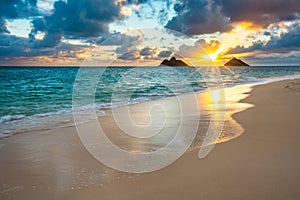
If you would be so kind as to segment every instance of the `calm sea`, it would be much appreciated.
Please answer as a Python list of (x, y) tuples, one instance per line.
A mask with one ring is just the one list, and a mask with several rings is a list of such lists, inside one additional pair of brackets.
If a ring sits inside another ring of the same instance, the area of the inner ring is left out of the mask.
[[(200, 92), (205, 90), (209, 87), (222, 81), (225, 87), (230, 87), (243, 84), (263, 82), (281, 79), (287, 79), (296, 77), (300, 77), (300, 66), (274, 66), (270, 67), (260, 66), (255, 67), (242, 67), (220, 68), (204, 68), (180, 67), (167, 68), (163, 67), (145, 67), (141, 68), (123, 67), (95, 68), (85, 68), (86, 72), (100, 69), (103, 73), (96, 82), (95, 104), (99, 112), (99, 117), (104, 114), (101, 109), (109, 108), (129, 104), (133, 104), (160, 98), (186, 93), (186, 86), (181, 81), (183, 77), (188, 81), (195, 92)], [(84, 86), (84, 80), (76, 80), (77, 74), (80, 68), (70, 67), (62, 67), (58, 68), (50, 67), (0, 67), (0, 132), (1, 136), (9, 134), (25, 132), (36, 130), (48, 130), (54, 127), (71, 125), (73, 121), (71, 113), (72, 111), (72, 94), (75, 81), (81, 81)], [(118, 92), (118, 99), (112, 99), (112, 94)], [(92, 105), (82, 105), (82, 109), (90, 109)], [(126, 98), (131, 91), (130, 99)], [(214, 75), (217, 70), (218, 75)], [(170, 86), (175, 89), (170, 90)]]

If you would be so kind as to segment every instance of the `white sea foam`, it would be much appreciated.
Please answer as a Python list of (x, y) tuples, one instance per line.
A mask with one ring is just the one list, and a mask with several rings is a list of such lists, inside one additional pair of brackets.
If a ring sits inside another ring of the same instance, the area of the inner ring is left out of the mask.
[(8, 115), (0, 117), (0, 124), (3, 123), (11, 121), (24, 119), (26, 116), (21, 114), (17, 115)]

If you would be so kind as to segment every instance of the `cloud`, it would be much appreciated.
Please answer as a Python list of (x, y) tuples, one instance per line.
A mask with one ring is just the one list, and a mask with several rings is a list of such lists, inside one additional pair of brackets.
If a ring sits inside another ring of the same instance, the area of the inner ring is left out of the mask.
[(27, 39), (18, 37), (16, 36), (5, 34), (0, 34), (1, 40), (0, 47), (1, 45), (0, 52), (0, 57), (20, 56), (31, 56), (33, 55), (27, 52), (30, 51), (32, 46)]
[(249, 55), (243, 56), (243, 59), (247, 60), (253, 65), (267, 66), (271, 64), (271, 65), (282, 66), (286, 65), (295, 66), (299, 66), (300, 60), (300, 51), (296, 51), (296, 52), (287, 53), (283, 54), (278, 53), (264, 54)]
[(170, 57), (173, 53), (174, 52), (168, 51), (161, 51), (158, 55), (159, 58), (166, 58)]
[[(122, 12), (122, 7), (141, 4), (149, 2), (145, 0), (90, 0), (80, 1), (76, 0), (54, 1), (53, 8), (50, 12), (43, 10), (38, 11), (37, 0), (14, 0), (12, 1), (0, 1), (0, 31), (1, 43), (0, 58), (27, 57), (25, 58), (42, 56), (55, 57), (60, 56), (64, 57), (77, 56), (75, 53), (89, 47), (85, 45), (73, 45), (62, 42), (62, 38), (73, 39), (78, 39), (91, 42), (95, 38), (99, 38), (93, 41), (97, 44), (105, 46), (118, 46), (117, 53), (120, 55), (126, 52), (137, 50), (136, 46), (141, 43), (141, 35), (132, 36), (119, 33), (110, 33), (108, 24), (125, 19), (127, 17)], [(6, 26), (6, 19), (28, 18), (32, 17), (31, 23), (34, 26), (29, 34), (29, 39), (7, 34), (9, 32)], [(44, 35), (41, 40), (38, 36)]]
[(120, 5), (115, 4), (112, 0), (94, 0), (86, 1), (68, 0), (67, 2), (61, 1), (56, 1), (54, 4), (53, 14), (44, 17), (39, 19), (35, 19), (32, 21), (33, 27), (34, 26), (30, 34), (30, 38), (33, 40), (35, 39), (35, 35), (39, 32), (44, 32), (45, 36), (42, 42), (35, 43), (37, 47), (53, 47), (58, 45), (63, 35), (67, 38), (75, 38), (96, 36), (102, 33), (108, 33), (108, 24), (114, 21), (122, 19), (123, 17), (120, 13)]
[(173, 52), (164, 50), (160, 51), (157, 48), (145, 47), (141, 49), (136, 49), (130, 52), (122, 54), (123, 55), (118, 56), (119, 59), (124, 60), (131, 60), (129, 61), (138, 60), (160, 60), (163, 58), (167, 58), (174, 54), (173, 53)]
[(157, 50), (156, 48), (147, 47), (143, 48), (140, 52), (140, 55), (143, 56), (151, 56), (156, 54)]
[(222, 12), (225, 16), (229, 17), (234, 22), (246, 21), (251, 22), (258, 25), (266, 26), (272, 23), (280, 21), (292, 20), (295, 19), (297, 13), (300, 14), (300, 1), (296, 0), (242, 0), (244, 1), (236, 0), (217, 0), (222, 7)]
[(138, 48), (134, 48), (132, 51), (123, 53), (124, 54), (119, 54), (118, 58), (122, 60), (131, 60), (129, 61), (138, 60), (147, 60), (149, 61), (160, 60), (163, 58), (167, 58), (174, 54), (173, 53), (172, 51), (162, 50), (161, 50), (156, 47), (151, 47), (147, 46), (140, 49)]
[(0, 18), (0, 33), (9, 33), (8, 29), (7, 29), (5, 20)]
[(0, 1), (0, 33), (9, 33), (9, 32), (6, 26), (6, 19), (26, 18), (38, 15), (39, 14), (36, 4), (37, 6), (37, 0), (28, 0), (24, 1), (20, 0), (3, 0), (5, 1)]
[(251, 22), (255, 25), (265, 27), (273, 23), (281, 21), (291, 21), (300, 17), (300, 1), (296, 0), (218, 0), (177, 0), (174, 6), (174, 10), (176, 14), (172, 19), (168, 21), (165, 27), (171, 29), (190, 35), (195, 35), (218, 32), (226, 32), (232, 28), (233, 23), (238, 22)]
[(183, 0), (178, 2), (174, 5), (174, 9), (177, 15), (170, 20), (169, 20), (165, 27), (180, 32), (190, 35), (196, 35), (216, 32), (219, 31), (223, 32), (230, 30), (231, 27), (229, 19), (222, 14), (220, 5), (216, 4), (215, 1), (203, 0)]
[(272, 53), (285, 53), (293, 51), (297, 51), (300, 50), (300, 25), (297, 23), (290, 27), (288, 32), (284, 33), (283, 33), (279, 36), (271, 36), (267, 43), (260, 41), (259, 41), (255, 43), (251, 46), (246, 48), (241, 46), (239, 46), (233, 49), (231, 49), (226, 53), (229, 54), (237, 54), (256, 51), (262, 51)]
[(207, 53), (211, 54), (212, 53), (216, 52), (220, 47), (223, 44), (220, 41), (216, 40), (211, 40), (208, 42), (207, 42), (203, 39), (199, 39), (201, 40), (196, 41), (196, 44), (200, 45), (201, 47), (207, 51)]
[(129, 35), (124, 33), (116, 32), (117, 33), (105, 34), (104, 34), (100, 37), (95, 39), (89, 40), (87, 41), (94, 43), (95, 43), (102, 46), (120, 46), (124, 44), (125, 43), (136, 43), (136, 41), (140, 40), (141, 35)]
[(136, 60), (140, 59), (140, 55), (138, 51), (136, 50), (134, 51), (133, 51), (123, 54), (119, 56), (118, 55), (118, 59), (125, 60)]
[(137, 46), (141, 44), (142, 44), (143, 40), (143, 33), (141, 32), (137, 32), (137, 34), (129, 36), (130, 37), (125, 37), (123, 41), (119, 47), (117, 48), (116, 48), (115, 52), (119, 55), (134, 51), (138, 49)]
[(76, 51), (84, 49), (89, 48), (89, 46), (83, 45), (73, 45), (65, 43), (62, 43), (58, 46), (54, 48), (48, 48), (38, 49), (33, 47), (33, 45), (28, 39), (12, 35), (4, 34), (0, 34), (1, 39), (0, 42), (0, 57), (2, 58), (6, 57), (7, 58), (12, 57), (10, 58), (17, 57), (25, 57), (46, 56), (54, 56), (60, 54), (60, 53), (69, 54), (76, 52)]
[(38, 14), (38, 11), (36, 6), (37, 4), (37, 0), (25, 0), (27, 1), (19, 0), (4, 0), (0, 1), (0, 15), (1, 17), (9, 19), (24, 18), (31, 16), (34, 16)]
[(179, 49), (178, 54), (184, 57), (188, 57), (192, 55), (196, 55), (198, 54), (203, 56), (207, 54), (211, 54), (215, 53), (216, 50), (218, 50), (222, 43), (217, 40), (211, 40), (208, 42), (203, 39), (200, 39), (194, 43), (195, 44), (191, 46), (189, 45), (183, 45), (179, 47)]
[(103, 0), (88, 0), (84, 1), (72, 0), (66, 1), (56, 1), (54, 4), (53, 13), (50, 15), (35, 19), (32, 20), (33, 28), (29, 35), (32, 41), (35, 41), (35, 37), (37, 33), (42, 32), (46, 34), (42, 42), (38, 42), (34, 45), (37, 47), (54, 47), (58, 45), (63, 37), (71, 39), (78, 39), (99, 36), (103, 34), (109, 34), (109, 24), (126, 18), (126, 16), (121, 12), (123, 7), (132, 4), (138, 4), (147, 2), (145, 1), (137, 1), (129, 0), (125, 1)]
[(45, 48), (50, 48), (58, 46), (61, 42), (62, 37), (62, 33), (58, 31), (54, 32), (50, 32), (52, 33), (47, 32), (44, 37), (43, 40), (37, 40), (35, 43), (34, 47)]
[[(1, 0), (0, 5), (0, 57), (28, 57), (32, 56), (67, 57), (77, 56), (75, 51), (82, 51), (89, 46), (81, 45), (71, 45), (63, 41), (72, 41), (69, 43), (76, 44), (76, 41), (96, 44), (100, 46), (113, 46), (117, 55), (125, 60), (141, 59), (146, 60), (170, 57), (175, 50), (171, 50), (166, 47), (161, 51), (150, 46), (142, 47), (143, 34), (133, 35), (128, 33), (110, 32), (110, 24), (123, 21), (132, 12), (136, 12), (137, 16), (148, 18), (156, 18), (168, 28), (190, 35), (195, 35), (218, 32), (226, 32), (242, 24), (238, 22), (252, 22), (248, 24), (258, 25), (265, 29), (260, 32), (263, 39), (270, 37), (270, 41), (257, 41), (260, 37), (255, 35), (252, 39), (247, 35), (248, 43), (235, 42), (246, 46), (257, 40), (253, 45), (247, 48), (241, 46), (231, 49), (229, 53), (253, 52), (251, 51), (282, 53), (294, 51), (300, 51), (299, 37), (300, 27), (291, 23), (279, 23), (283, 21), (295, 22), (300, 19), (300, 0), (294, 0), (177, 0), (60, 0), (53, 0), (47, 5), (53, 5), (53, 10), (41, 8), (41, 2), (45, 3), (48, 1), (26, 0)], [(215, 52), (221, 45), (217, 40), (198, 40), (195, 44), (190, 46), (184, 45), (179, 48), (178, 54), (189, 55), (193, 52), (196, 56), (204, 47), (208, 54)], [(32, 29), (29, 35), (29, 39), (10, 35), (8, 30), (15, 31), (20, 30), (7, 28), (7, 21), (23, 18), (30, 19), (32, 24)], [(279, 36), (268, 27), (270, 24), (274, 25), (286, 24), (278, 28), (286, 32)], [(181, 38), (175, 38), (172, 45), (176, 46)], [(124, 8), (129, 9), (131, 12), (124, 13)], [(228, 46), (224, 40), (222, 46)], [(150, 41), (146, 45), (152, 45)], [(174, 8), (174, 12), (169, 10)], [(239, 38), (243, 37), (239, 33)]]

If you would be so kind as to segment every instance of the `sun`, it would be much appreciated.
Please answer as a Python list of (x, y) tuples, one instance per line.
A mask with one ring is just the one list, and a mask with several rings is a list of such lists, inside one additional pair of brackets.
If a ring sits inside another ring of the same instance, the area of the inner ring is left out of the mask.
[(208, 57), (212, 60), (216, 60), (218, 55), (215, 53), (213, 54), (208, 54)]
[(214, 61), (217, 60), (219, 54), (218, 50), (217, 52), (205, 55), (204, 58), (209, 59)]
[(209, 60), (215, 61), (217, 59), (218, 55), (219, 54), (215, 53), (213, 54), (207, 54), (203, 56), (204, 59)]
[(212, 51), (208, 52), (209, 53), (205, 56), (207, 60), (208, 59), (215, 61), (218, 60), (219, 55), (223, 52), (224, 48), (224, 46), (222, 45), (215, 50), (216, 51), (210, 52)]

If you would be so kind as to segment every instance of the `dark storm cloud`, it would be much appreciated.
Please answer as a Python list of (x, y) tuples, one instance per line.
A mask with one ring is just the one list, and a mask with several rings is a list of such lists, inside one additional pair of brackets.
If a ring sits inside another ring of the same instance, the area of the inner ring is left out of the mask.
[(22, 57), (43, 56), (54, 56), (58, 54), (60, 52), (73, 52), (81, 49), (88, 48), (88, 46), (82, 45), (73, 45), (65, 43), (62, 43), (58, 46), (54, 48), (45, 48), (41, 49), (33, 48), (33, 45), (28, 39), (7, 34), (0, 34), (0, 57)]
[(132, 51), (118, 56), (119, 59), (126, 60), (137, 60), (141, 59), (146, 60), (159, 60), (162, 58), (166, 58), (170, 57), (173, 53), (170, 51), (160, 51), (156, 48), (149, 47), (145, 47), (142, 49), (136, 49)]
[(95, 43), (102, 46), (120, 46), (124, 44), (125, 43), (136, 43), (134, 42), (140, 39), (140, 37), (139, 35), (135, 36), (133, 36), (125, 34), (118, 32), (115, 33), (107, 34), (101, 34), (103, 35), (99, 38), (90, 40), (87, 40), (92, 43)]
[(37, 0), (24, 0), (26, 1), (18, 0), (1, 0), (0, 3), (0, 33), (10, 33), (7, 29), (5, 19), (27, 18), (29, 17), (38, 15), (38, 11), (36, 6), (37, 2)]
[(152, 1), (150, 0), (127, 0), (127, 3), (130, 4), (137, 4), (135, 5), (146, 3)]
[(142, 56), (147, 56), (145, 57), (150, 56), (151, 56), (155, 54), (156, 54), (157, 49), (156, 48), (147, 47), (143, 48), (140, 52), (141, 57)]
[(167, 23), (166, 28), (172, 29), (189, 35), (196, 35), (200, 34), (211, 33), (219, 31), (228, 31), (231, 27), (228, 18), (224, 17), (220, 11), (220, 6), (213, 1), (205, 0), (182, 0), (177, 2), (174, 6), (174, 11), (176, 12), (176, 16), (175, 16)]
[(36, 40), (34, 44), (34, 48), (50, 48), (58, 46), (61, 42), (62, 37), (62, 33), (60, 31), (57, 31), (53, 32), (47, 32), (42, 40)]
[(133, 36), (125, 37), (121, 45), (118, 46), (115, 51), (118, 55), (121, 55), (130, 52), (137, 51), (137, 46), (141, 44), (143, 40), (143, 35), (139, 33), (138, 35)]
[(283, 21), (292, 20), (296, 18), (298, 13), (300, 13), (300, 0), (242, 0), (244, 1), (238, 0), (217, 0), (220, 5), (222, 5), (222, 12), (227, 16), (231, 18), (231, 20), (235, 22), (240, 21), (249, 21), (261, 25), (265, 26), (278, 21)]
[(35, 15), (38, 13), (36, 5), (37, 4), (37, 0), (1, 0), (0, 3), (0, 16), (4, 18), (11, 19), (20, 18), (24, 18)]
[(270, 65), (270, 63), (273, 63), (277, 65), (277, 66), (282, 65), (292, 65), (299, 66), (300, 60), (300, 59), (299, 55), (293, 55), (281, 56), (269, 54), (266, 56), (261, 57), (253, 56), (247, 56), (243, 58), (246, 58), (247, 60), (251, 60), (251, 64), (256, 65)]
[(164, 51), (166, 50), (159, 51), (159, 49), (155, 47), (145, 47), (141, 49), (137, 49), (137, 48), (129, 52), (127, 52), (118, 55), (118, 59), (125, 60), (131, 60), (129, 61), (136, 60), (161, 60), (162, 58), (166, 58), (170, 57), (173, 53), (170, 51)]
[[(60, 51), (66, 51), (73, 52), (79, 49), (86, 48), (88, 46), (80, 45), (74, 45), (62, 43), (62, 38), (92, 40), (91, 38), (102, 38), (93, 41), (98, 44), (103, 45), (114, 45), (119, 46), (117, 50), (119, 54), (126, 52), (131, 51), (136, 49), (135, 45), (140, 44), (140, 36), (130, 36), (119, 33), (109, 33), (109, 24), (126, 18), (121, 12), (122, 6), (147, 3), (147, 0), (130, 0), (117, 3), (113, 0), (67, 0), (65, 1), (59, 0), (54, 3), (51, 13), (41, 13), (37, 7), (37, 0), (2, 0), (0, 3), (0, 37), (1, 41), (0, 54), (1, 57), (9, 57), (50, 56), (58, 55)], [(6, 20), (24, 18), (32, 17), (31, 22), (33, 27), (29, 35), (29, 39), (10, 35), (6, 25)], [(37, 34), (43, 34), (44, 36), (42, 40), (36, 38)], [(73, 46), (73, 51), (71, 51)]]
[(133, 61), (131, 60), (136, 60), (140, 59), (140, 55), (138, 51), (131, 51), (133, 52), (126, 53), (119, 56), (118, 59), (125, 60), (129, 60)]
[(9, 33), (8, 29), (7, 29), (5, 20), (0, 18), (0, 33)]
[(114, 1), (108, 0), (93, 0), (87, 1), (69, 0), (66, 2), (62, 1), (58, 1), (54, 3), (53, 14), (40, 19), (36, 19), (32, 21), (34, 27), (30, 34), (31, 39), (34, 39), (35, 35), (39, 32), (43, 32), (47, 35), (42, 42), (36, 44), (36, 46), (41, 47), (53, 47), (58, 45), (63, 35), (68, 38), (75, 38), (96, 36), (102, 33), (108, 33), (108, 25), (114, 21), (122, 19), (123, 17), (120, 13), (121, 5), (116, 5)]
[(159, 58), (166, 58), (170, 57), (173, 53), (174, 52), (168, 51), (161, 51), (158, 55)]
[(27, 56), (27, 55), (31, 56), (33, 54), (29, 54), (28, 52), (32, 47), (32, 46), (27, 39), (18, 37), (16, 36), (5, 34), (0, 34), (1, 41), (0, 46), (0, 55), (1, 57), (16, 56)]
[(272, 36), (269, 41), (265, 44), (262, 42), (258, 42), (247, 48), (246, 48), (239, 46), (235, 48), (228, 51), (227, 54), (235, 54), (248, 52), (257, 51), (264, 51), (272, 53), (287, 53), (293, 51), (300, 51), (300, 24), (296, 24), (291, 27), (287, 33), (284, 33), (279, 36)]
[(292, 21), (299, 18), (300, 10), (300, 0), (224, 0), (178, 0), (174, 6), (174, 10), (176, 14), (166, 25), (166, 28), (172, 29), (189, 35), (195, 35), (207, 33), (222, 32), (229, 30), (232, 23), (235, 22), (247, 21), (263, 27), (279, 21)]
[(89, 37), (93, 37), (109, 33), (109, 24), (119, 20), (123, 20), (125, 17), (121, 12), (121, 7), (125, 5), (132, 4), (140, 4), (148, 1), (142, 0), (129, 0), (126, 2), (115, 3), (115, 1), (111, 0), (88, 0), (84, 1), (72, 0), (67, 1), (56, 1), (54, 4), (53, 13), (49, 16), (32, 20), (33, 28), (29, 36), (30, 36), (31, 40), (35, 40), (35, 35), (39, 32), (43, 32), (46, 34), (44, 40), (41, 42), (36, 43), (36, 47), (53, 47), (57, 46), (60, 42), (62, 37), (79, 39)]

